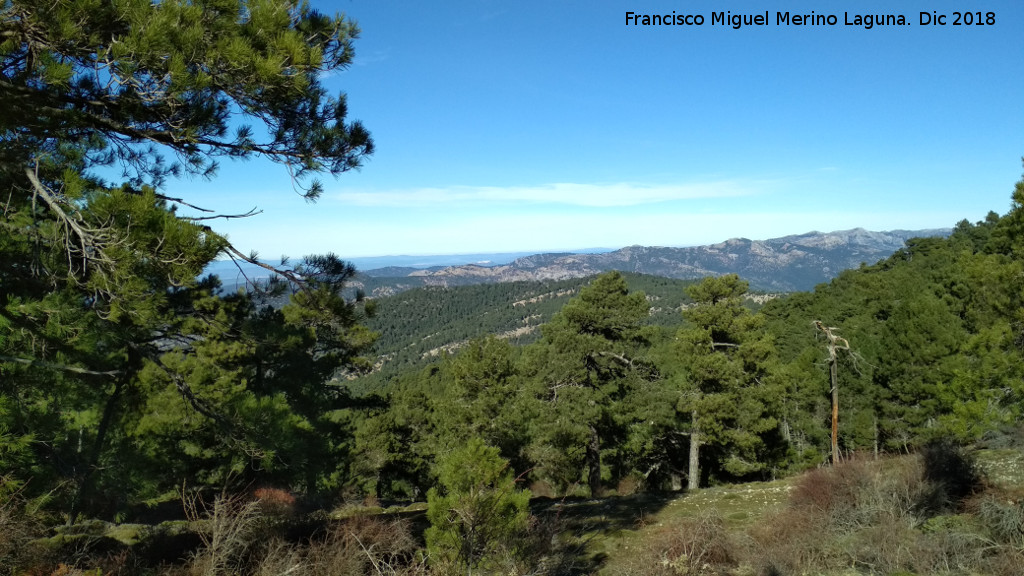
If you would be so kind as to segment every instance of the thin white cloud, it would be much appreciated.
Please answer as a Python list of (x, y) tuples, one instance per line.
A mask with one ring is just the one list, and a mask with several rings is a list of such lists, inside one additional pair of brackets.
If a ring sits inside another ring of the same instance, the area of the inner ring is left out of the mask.
[(374, 50), (368, 54), (358, 53), (352, 62), (356, 66), (365, 66), (389, 60), (389, 52), (382, 50)]
[(533, 186), (490, 187), (456, 186), (441, 188), (424, 188), (382, 191), (347, 191), (336, 194), (336, 198), (345, 204), (369, 207), (408, 207), (453, 204), (465, 205), (474, 203), (489, 204), (556, 204), (589, 207), (623, 207), (681, 200), (747, 196), (762, 192), (769, 184), (764, 181), (727, 181), (666, 185), (652, 185), (629, 183), (595, 184), (561, 183)]
[(812, 230), (831, 231), (861, 227), (871, 230), (920, 229), (951, 226), (964, 215), (944, 210), (907, 213), (902, 211), (798, 211), (784, 210), (761, 213), (692, 213), (656, 210), (645, 214), (624, 213), (554, 214), (541, 212), (534, 215), (454, 215), (441, 221), (432, 218), (392, 221), (345, 220), (326, 213), (305, 219), (300, 225), (236, 220), (225, 223), (235, 245), (256, 250), (270, 258), (282, 253), (294, 256), (331, 251), (349, 257), (389, 254), (442, 254), (529, 251), (559, 251), (598, 247), (615, 248), (636, 244), (651, 246), (687, 246), (717, 243), (735, 237), (758, 240), (808, 232)]

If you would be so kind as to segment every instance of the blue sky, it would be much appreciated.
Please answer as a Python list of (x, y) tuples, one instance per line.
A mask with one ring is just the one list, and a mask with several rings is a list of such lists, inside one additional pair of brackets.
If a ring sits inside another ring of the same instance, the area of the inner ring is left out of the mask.
[[(979, 220), (990, 210), (1006, 212), (1024, 151), (1024, 1), (985, 2), (833, 0), (752, 2), (739, 0), (491, 1), (312, 0), (313, 6), (327, 13), (344, 12), (362, 27), (353, 66), (324, 80), (330, 90), (347, 92), (351, 117), (362, 121), (373, 134), (378, 150), (360, 171), (325, 180), (325, 195), (312, 206), (293, 193), (286, 172), (267, 161), (226, 162), (214, 182), (177, 181), (168, 190), (229, 213), (260, 207), (261, 216), (217, 224), (239, 248), (270, 257), (332, 251), (344, 257), (515, 251), (552, 251), (633, 245), (688, 246), (738, 237), (760, 239), (817, 230), (950, 227), (961, 219)], [(704, 26), (626, 26), (628, 12), (702, 14)], [(737, 29), (710, 25), (713, 11), (769, 15), (769, 25)], [(809, 13), (837, 15), (837, 26), (777, 26), (775, 12)], [(843, 14), (905, 14), (910, 26), (845, 26)], [(967, 7), (995, 12), (995, 26), (952, 26), (953, 12)], [(947, 26), (920, 26), (920, 11), (948, 14)]]

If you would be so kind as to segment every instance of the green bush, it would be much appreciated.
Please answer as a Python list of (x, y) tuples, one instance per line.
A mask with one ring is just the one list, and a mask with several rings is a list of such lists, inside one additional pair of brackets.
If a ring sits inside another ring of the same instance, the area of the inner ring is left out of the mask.
[(517, 489), (507, 461), (500, 457), (498, 448), (487, 446), (482, 440), (473, 439), (465, 446), (439, 459), (438, 472), (441, 489), (433, 488), (428, 493), (428, 518), (431, 524), (425, 535), (431, 563), (439, 572), (460, 572), (479, 570), (496, 573), (509, 573), (514, 565), (520, 562), (528, 524), (529, 491)]

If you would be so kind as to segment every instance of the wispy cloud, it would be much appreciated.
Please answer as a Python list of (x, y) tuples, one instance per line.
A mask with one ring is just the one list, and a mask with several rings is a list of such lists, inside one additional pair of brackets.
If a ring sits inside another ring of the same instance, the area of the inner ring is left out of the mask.
[(389, 59), (389, 53), (383, 50), (375, 50), (367, 54), (358, 53), (352, 63), (356, 66), (364, 66), (386, 61)]
[(594, 184), (558, 183), (535, 186), (490, 187), (456, 186), (441, 188), (425, 188), (379, 191), (347, 191), (337, 194), (336, 198), (346, 204), (358, 206), (392, 206), (397, 207), (436, 206), (446, 204), (466, 205), (475, 203), (486, 204), (555, 204), (588, 207), (623, 207), (682, 200), (747, 196), (763, 192), (769, 185), (765, 181), (743, 181), (724, 181), (662, 185), (653, 185), (629, 183)]
[(786, 210), (748, 213), (688, 213), (684, 210), (652, 210), (655, 214), (610, 210), (596, 213), (557, 214), (541, 213), (532, 216), (494, 214), (484, 215), (455, 214), (452, 218), (401, 218), (391, 221), (348, 219), (326, 212), (305, 219), (300, 225), (236, 220), (225, 223), (235, 244), (271, 257), (284, 253), (296, 256), (330, 250), (347, 257), (393, 254), (461, 254), (478, 252), (561, 251), (598, 247), (617, 248), (630, 245), (665, 246), (690, 246), (716, 243), (736, 237), (760, 240), (816, 230), (829, 231), (863, 227), (871, 230), (920, 229), (948, 226), (962, 216), (943, 210), (914, 212), (869, 210), (859, 211)]

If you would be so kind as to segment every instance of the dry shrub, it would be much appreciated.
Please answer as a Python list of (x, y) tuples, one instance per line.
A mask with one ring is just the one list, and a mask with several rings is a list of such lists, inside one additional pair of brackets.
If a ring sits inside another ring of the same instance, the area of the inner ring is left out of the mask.
[(307, 561), (310, 569), (307, 573), (313, 576), (326, 576), (338, 574), (420, 574), (424, 568), (416, 563), (417, 544), (411, 533), (408, 522), (367, 516), (355, 516), (333, 528), (325, 538), (310, 544), (307, 554)]
[(295, 509), (296, 498), (288, 492), (277, 488), (265, 488), (256, 489), (253, 493), (253, 497), (259, 505), (259, 512), (263, 515), (274, 518), (287, 518), (293, 516)]
[(253, 571), (254, 576), (278, 576), (286, 574), (297, 576), (302, 576), (310, 573), (305, 548), (296, 546), (276, 538), (268, 541), (264, 554)]
[(1020, 491), (1014, 491), (999, 489), (993, 489), (970, 501), (969, 508), (976, 516), (979, 522), (986, 530), (995, 542), (1024, 551), (1024, 498)]
[(625, 562), (616, 568), (620, 574), (654, 576), (687, 576), (729, 574), (738, 564), (734, 539), (727, 529), (721, 516), (714, 510), (705, 510), (695, 516), (662, 528), (653, 534), (645, 546), (645, 550), (630, 561)]
[(694, 518), (687, 520), (676, 530), (668, 534), (660, 546), (664, 551), (662, 557), (683, 574), (715, 573), (722, 568), (730, 567), (736, 564), (729, 534), (720, 515), (715, 511), (710, 512), (704, 511)]
[(208, 504), (196, 495), (183, 498), (186, 516), (196, 527), (204, 548), (194, 553), (190, 567), (190, 573), (194, 576), (213, 576), (237, 572), (243, 560), (244, 554), (251, 543), (251, 536), (260, 521), (259, 502), (245, 499), (239, 496), (229, 496), (222, 494), (217, 496), (212, 504)]
[(38, 538), (45, 533), (45, 526), (49, 520), (42, 510), (48, 499), (48, 495), (32, 499), (24, 496), (22, 484), (6, 477), (0, 475), (0, 573), (19, 573), (28, 569), (49, 570), (56, 560), (52, 558), (49, 550), (29, 544), (33, 539)]
[[(416, 556), (417, 546), (407, 522), (366, 516), (355, 516), (333, 526), (326, 532), (303, 544), (292, 543), (279, 538), (274, 538), (253, 544), (247, 551), (245, 561), (232, 563), (235, 573), (271, 576), (287, 574), (291, 576), (385, 575), (406, 576), (426, 574), (425, 565)], [(194, 566), (190, 574), (197, 573)]]
[[(946, 444), (936, 444), (919, 455), (871, 462), (855, 459), (830, 468), (808, 472), (795, 483), (788, 508), (748, 531), (752, 543), (750, 564), (762, 567), (763, 574), (794, 574), (825, 572), (837, 565), (852, 565), (867, 573), (889, 574), (910, 571), (929, 574), (962, 571), (965, 566), (978, 566), (985, 554), (978, 552), (988, 544), (970, 522), (952, 517), (935, 518), (940, 513), (963, 508), (964, 498), (979, 489), (981, 479), (969, 454)], [(991, 509), (993, 519), (1001, 516), (992, 505), (978, 503)], [(1024, 538), (1024, 508), (1021, 508), (1021, 534)]]
[(914, 552), (916, 548), (916, 533), (906, 518), (896, 517), (880, 517), (875, 523), (860, 528), (850, 536), (844, 547), (849, 558), (849, 563), (866, 570), (870, 573), (887, 574), (911, 570), (914, 565)]
[(62, 563), (58, 565), (56, 569), (52, 572), (50, 576), (102, 576), (102, 572), (98, 569), (94, 570), (83, 570)]
[(531, 514), (528, 518), (525, 537), (519, 545), (518, 565), (533, 568), (525, 573), (538, 575), (545, 574), (557, 575), (566, 574), (581, 574), (587, 572), (582, 566), (585, 556), (584, 551), (587, 545), (586, 528), (577, 525), (555, 513), (538, 516)]
[(995, 551), (992, 555), (985, 559), (982, 565), (982, 569), (985, 573), (994, 576), (1020, 576), (1024, 562), (1024, 551), (1003, 547)]
[(925, 470), (921, 458), (914, 456), (879, 461), (875, 466), (870, 467), (846, 518), (835, 518), (836, 523), (844, 522), (847, 527), (857, 529), (879, 526), (889, 526), (895, 529), (904, 524), (911, 527), (924, 521), (938, 510), (936, 502), (946, 502), (941, 486), (925, 478)]
[(145, 568), (143, 559), (136, 555), (133, 550), (127, 549), (112, 552), (103, 557), (96, 560), (95, 565), (99, 573), (104, 576), (133, 576), (142, 573)]
[(963, 514), (934, 517), (923, 526), (920, 541), (924, 543), (917, 556), (919, 561), (916, 568), (919, 573), (971, 573), (990, 574), (994, 576), (1020, 576), (1024, 564), (1024, 490), (989, 487), (985, 492), (973, 495), (963, 504)]
[(831, 566), (853, 563), (868, 568), (900, 570), (909, 563), (910, 550), (914, 548), (914, 510), (922, 488), (920, 461), (913, 459), (892, 460), (881, 463), (852, 459), (833, 467), (813, 470), (800, 477), (791, 492), (789, 506), (748, 531), (751, 541), (749, 563), (761, 567), (764, 574), (798, 574), (826, 570)]
[(643, 476), (638, 474), (633, 473), (626, 476), (619, 481), (617, 487), (616, 491), (619, 496), (630, 496), (644, 491), (645, 487), (645, 480)]
[(376, 508), (381, 508), (381, 503), (379, 499), (376, 494), (371, 493), (365, 495), (362, 500), (362, 506), (367, 509)]
[(15, 561), (25, 543), (39, 533), (39, 527), (35, 521), (24, 513), (25, 504), (19, 490), (13, 490), (7, 493), (4, 489), (5, 485), (4, 479), (0, 477), (0, 534), (4, 535), (0, 539), (0, 568), (6, 568)]
[[(991, 541), (976, 532), (972, 526), (955, 521), (935, 531), (927, 527), (923, 533), (918, 534), (917, 545), (914, 551), (914, 567), (916, 572), (922, 574), (963, 573), (968, 567), (977, 567), (985, 564), (985, 557), (990, 547)], [(988, 573), (987, 569), (982, 571)]]
[(937, 514), (957, 507), (965, 492), (974, 489), (975, 481), (967, 479), (972, 476), (957, 465), (949, 462), (958, 459), (950, 456), (945, 463), (935, 463), (942, 458), (915, 456), (885, 459), (874, 462), (851, 460), (830, 468), (819, 469), (806, 474), (798, 481), (791, 495), (790, 507), (828, 515), (829, 529), (843, 531), (854, 530), (898, 519), (916, 525)]
[(868, 482), (869, 474), (866, 463), (855, 458), (830, 468), (819, 468), (804, 474), (798, 481), (790, 494), (790, 506), (799, 509), (807, 509), (828, 513), (853, 507), (861, 488)]
[(832, 564), (838, 555), (833, 545), (833, 539), (828, 530), (828, 517), (827, 512), (810, 507), (795, 508), (791, 507), (769, 516), (748, 530), (750, 544), (746, 550), (748, 563), (761, 567), (762, 574), (799, 574), (812, 572), (814, 569)]

